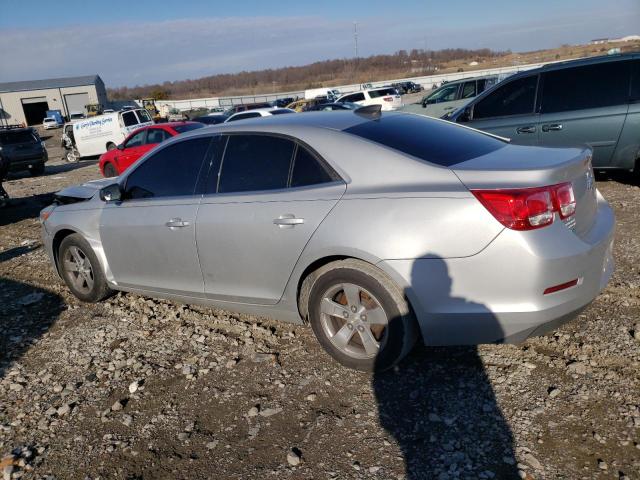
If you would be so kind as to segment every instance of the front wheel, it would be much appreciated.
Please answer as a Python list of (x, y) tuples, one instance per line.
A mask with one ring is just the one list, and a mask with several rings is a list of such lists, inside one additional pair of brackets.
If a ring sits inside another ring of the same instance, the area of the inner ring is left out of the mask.
[(118, 176), (118, 173), (115, 167), (112, 163), (106, 163), (103, 170), (104, 172), (104, 176), (107, 177), (114, 177)]
[(406, 356), (414, 345), (416, 338), (415, 320), (407, 301), (399, 288), (379, 269), (365, 262), (353, 259), (349, 259), (331, 263), (314, 272), (309, 292), (308, 311), (311, 326), (320, 344), (335, 360), (347, 367), (367, 371), (384, 371), (394, 366)]
[(107, 283), (97, 258), (87, 241), (80, 234), (71, 234), (63, 239), (60, 245), (58, 253), (59, 270), (65, 282), (73, 294), (80, 300), (93, 303), (101, 301), (112, 293)]
[(65, 155), (66, 160), (70, 163), (74, 163), (78, 162), (80, 157), (79, 152), (75, 149), (71, 149), (67, 151)]

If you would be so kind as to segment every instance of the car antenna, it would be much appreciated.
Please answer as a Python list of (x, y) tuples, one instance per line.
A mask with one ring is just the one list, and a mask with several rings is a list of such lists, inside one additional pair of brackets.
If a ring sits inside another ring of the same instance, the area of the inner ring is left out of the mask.
[(377, 118), (381, 117), (381, 105), (373, 104), (375, 105), (369, 105), (360, 107), (354, 110), (354, 113), (364, 116), (368, 118)]

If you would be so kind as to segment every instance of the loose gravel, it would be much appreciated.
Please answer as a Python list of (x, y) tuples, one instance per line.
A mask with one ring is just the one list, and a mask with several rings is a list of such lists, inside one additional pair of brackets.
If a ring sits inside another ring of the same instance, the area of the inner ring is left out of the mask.
[(547, 336), (531, 339), (520, 345), (494, 345), (475, 348), (419, 348), (394, 371), (374, 376), (341, 368), (322, 351), (308, 328), (217, 310), (120, 293), (98, 305), (83, 304), (72, 297), (50, 267), (41, 243), (37, 214), (57, 189), (99, 177), (95, 160), (72, 165), (61, 163), (57, 132), (47, 142), (52, 160), (44, 177), (13, 176), (5, 186), (13, 200), (0, 214), (0, 465), (3, 479), (154, 479), (158, 478), (281, 479), (640, 479), (640, 188), (626, 176), (599, 177), (598, 186), (617, 212), (616, 273), (603, 294), (575, 320)]

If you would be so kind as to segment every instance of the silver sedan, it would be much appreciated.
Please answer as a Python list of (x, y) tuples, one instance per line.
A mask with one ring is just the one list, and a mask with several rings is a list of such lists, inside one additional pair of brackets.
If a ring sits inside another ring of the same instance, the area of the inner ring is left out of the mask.
[(322, 347), (341, 364), (358, 369), (383, 370), (398, 363), (419, 338), (427, 346), (521, 341), (549, 330), (570, 319), (594, 299), (612, 276), (613, 211), (595, 188), (589, 149), (548, 149), (511, 145), (507, 140), (439, 120), (404, 113), (383, 113), (367, 107), (352, 111), (274, 116), (200, 129), (162, 143), (117, 178), (94, 181), (58, 192), (56, 203), (41, 212), (44, 243), (56, 271), (80, 300), (96, 303), (117, 290), (207, 305), (299, 323), (309, 323)]

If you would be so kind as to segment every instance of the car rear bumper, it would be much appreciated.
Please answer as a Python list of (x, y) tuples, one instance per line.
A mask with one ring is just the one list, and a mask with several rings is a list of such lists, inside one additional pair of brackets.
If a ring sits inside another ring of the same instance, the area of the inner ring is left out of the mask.
[[(378, 264), (403, 286), (417, 317), (425, 345), (463, 345), (500, 342), (515, 343), (546, 332), (577, 316), (604, 288), (612, 275), (614, 267), (612, 252), (615, 221), (613, 213), (606, 201), (598, 193), (598, 208), (596, 218), (589, 232), (581, 238), (559, 221), (546, 228), (527, 232), (519, 232), (506, 229), (480, 253), (466, 258), (429, 258), (406, 260), (386, 260)], [(578, 285), (545, 295), (545, 289), (568, 282), (578, 278)]]
[(19, 171), (26, 170), (34, 166), (44, 163), (48, 162), (48, 156), (46, 152), (42, 154), (34, 155), (27, 158), (13, 159), (9, 159), (9, 171), (14, 172)]

